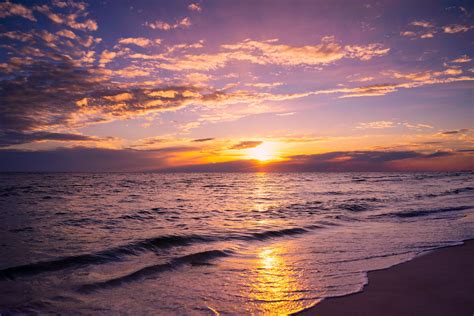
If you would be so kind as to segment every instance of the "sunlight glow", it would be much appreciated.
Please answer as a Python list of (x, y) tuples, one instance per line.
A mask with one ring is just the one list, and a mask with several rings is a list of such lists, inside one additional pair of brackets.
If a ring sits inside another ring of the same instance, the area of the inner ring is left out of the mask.
[(297, 271), (292, 270), (292, 266), (287, 264), (286, 257), (288, 250), (285, 246), (274, 244), (261, 248), (257, 253), (257, 258), (255, 262), (255, 270), (250, 274), (249, 281), (250, 289), (247, 294), (249, 297), (248, 310), (258, 314), (267, 315), (287, 315), (304, 308), (306, 302), (302, 301), (303, 291), (306, 287), (299, 275)]
[(278, 157), (275, 150), (274, 146), (270, 143), (264, 143), (256, 147), (248, 149), (247, 150), (246, 154), (249, 159), (255, 159), (260, 161), (261, 162), (266, 162), (268, 161), (277, 159)]

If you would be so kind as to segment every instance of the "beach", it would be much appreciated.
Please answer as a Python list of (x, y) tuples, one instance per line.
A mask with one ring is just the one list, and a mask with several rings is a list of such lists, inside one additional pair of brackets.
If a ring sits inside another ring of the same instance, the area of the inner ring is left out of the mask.
[(462, 245), (442, 248), (417, 257), (411, 261), (405, 262), (384, 270), (368, 272), (368, 283), (361, 292), (340, 297), (326, 299), (313, 307), (296, 314), (297, 315), (429, 315), (433, 316), (440, 315), (472, 315), (474, 311), (474, 240), (469, 240)]

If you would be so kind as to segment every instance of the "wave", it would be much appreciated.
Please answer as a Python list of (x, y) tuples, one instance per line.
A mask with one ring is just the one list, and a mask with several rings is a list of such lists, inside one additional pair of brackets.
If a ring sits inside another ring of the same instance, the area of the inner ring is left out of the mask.
[(359, 212), (366, 211), (370, 209), (370, 207), (368, 204), (360, 203), (343, 203), (345, 204), (340, 204), (339, 207), (340, 209), (347, 210), (353, 212)]
[(168, 263), (148, 266), (133, 272), (126, 275), (100, 282), (83, 285), (79, 288), (79, 292), (86, 294), (97, 290), (102, 289), (120, 286), (122, 284), (140, 280), (148, 276), (158, 274), (167, 271), (172, 270), (184, 265), (198, 266), (210, 264), (210, 261), (214, 259), (230, 256), (233, 252), (228, 250), (210, 250), (191, 254), (175, 258)]
[(67, 257), (49, 261), (42, 261), (8, 268), (0, 270), (0, 280), (5, 279), (14, 279), (18, 277), (25, 276), (54, 271), (91, 265), (97, 265), (115, 261), (120, 261), (127, 256), (135, 256), (146, 251), (151, 251), (203, 241), (213, 241), (213, 238), (195, 235), (181, 236), (171, 235), (169, 236), (162, 236), (108, 249), (99, 252)]
[[(275, 230), (262, 232), (254, 233), (249, 236), (244, 237), (243, 239), (258, 240), (265, 240), (271, 238), (279, 237), (296, 235), (303, 234), (309, 232), (309, 230), (305, 228), (288, 228), (290, 229)], [(318, 226), (312, 226), (315, 228), (321, 228)]]
[(461, 211), (474, 208), (472, 207), (474, 206), (460, 206), (456, 207), (450, 207), (435, 209), (427, 210), (423, 210), (407, 211), (395, 213), (390, 214), (390, 215), (402, 218), (409, 218), (414, 217), (427, 216), (435, 214), (450, 212)]
[(463, 188), (458, 188), (449, 190), (439, 193), (432, 193), (423, 195), (419, 195), (415, 196), (418, 198), (429, 197), (435, 197), (452, 195), (456, 195), (461, 193), (470, 192), (474, 191), (474, 187), (461, 187)]
[(97, 265), (120, 261), (129, 256), (136, 256), (148, 251), (157, 251), (178, 246), (184, 246), (197, 243), (205, 243), (222, 241), (241, 240), (250, 240), (259, 241), (274, 238), (297, 235), (309, 232), (312, 229), (323, 228), (322, 226), (314, 225), (310, 225), (303, 228), (290, 228), (278, 230), (273, 230), (248, 234), (221, 236), (183, 235), (175, 235), (161, 236), (140, 241), (104, 250), (99, 252), (67, 257), (49, 261), (42, 261), (8, 268), (0, 270), (0, 280), (11, 279), (71, 268), (78, 268), (90, 265)]

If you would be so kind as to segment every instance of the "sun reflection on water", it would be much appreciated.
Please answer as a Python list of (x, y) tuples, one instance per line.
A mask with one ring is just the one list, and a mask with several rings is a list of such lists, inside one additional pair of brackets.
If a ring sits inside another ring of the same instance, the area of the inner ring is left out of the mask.
[(255, 267), (248, 279), (250, 290), (248, 294), (249, 300), (248, 310), (253, 314), (278, 315), (286, 315), (302, 309), (305, 305), (301, 302), (304, 286), (302, 283), (304, 279), (287, 263), (286, 258), (288, 251), (285, 247), (273, 244), (260, 249), (255, 260)]

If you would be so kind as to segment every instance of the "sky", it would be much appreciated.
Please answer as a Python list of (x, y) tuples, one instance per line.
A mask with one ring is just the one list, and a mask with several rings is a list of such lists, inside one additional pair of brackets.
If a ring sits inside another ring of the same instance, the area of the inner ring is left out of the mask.
[(445, 171), (474, 169), (474, 61), (474, 1), (281, 1), (149, 1), (101, 0), (84, 2), (67, 0), (37, 1), (0, 1), (0, 171)]

